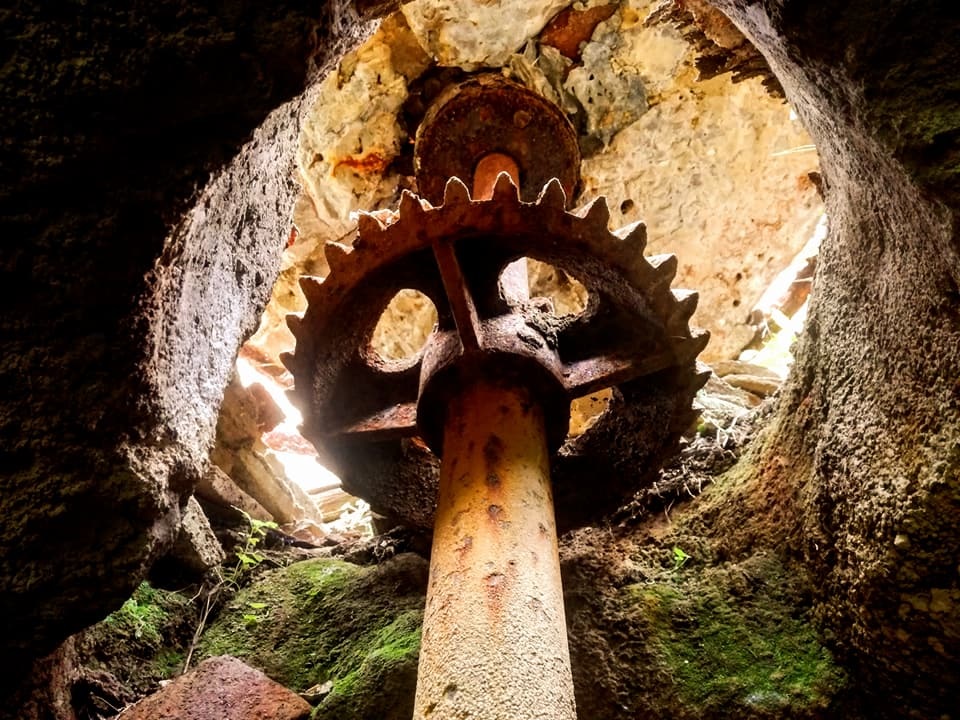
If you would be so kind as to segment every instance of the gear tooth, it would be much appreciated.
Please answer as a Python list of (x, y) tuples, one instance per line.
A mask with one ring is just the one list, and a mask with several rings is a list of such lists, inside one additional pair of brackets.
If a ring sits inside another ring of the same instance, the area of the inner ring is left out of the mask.
[(644, 252), (647, 242), (647, 233), (645, 225), (641, 220), (614, 231), (614, 235), (622, 240), (624, 248), (628, 250), (631, 255), (639, 256)]
[(362, 212), (358, 218), (358, 233), (360, 237), (365, 237), (383, 231), (386, 226), (378, 217), (370, 213)]
[(647, 257), (646, 259), (654, 271), (654, 282), (651, 284), (657, 288), (667, 288), (673, 280), (676, 274), (678, 267), (678, 262), (676, 256), (672, 254), (663, 254)]
[(443, 204), (444, 207), (461, 204), (466, 204), (470, 202), (471, 198), (469, 190), (465, 184), (460, 178), (453, 176), (447, 182), (444, 189)]
[(317, 277), (304, 275), (300, 277), (298, 283), (308, 302), (311, 302), (318, 292), (322, 284), (323, 280)]
[(606, 198), (603, 196), (599, 196), (588, 203), (571, 211), (571, 214), (591, 222), (595, 222), (597, 217), (602, 213), (604, 218), (603, 230), (608, 231), (607, 223), (609, 219), (609, 211), (606, 204)]
[(334, 241), (327, 241), (324, 245), (324, 251), (327, 262), (331, 272), (342, 267), (351, 254), (352, 250), (349, 246), (338, 243)]
[(697, 355), (707, 347), (711, 336), (710, 332), (706, 330), (697, 328), (691, 331), (691, 335), (695, 341), (697, 348)]
[(303, 317), (297, 314), (289, 314), (285, 316), (285, 321), (288, 327), (295, 338), (299, 339), (300, 335), (300, 331), (303, 323)]
[[(709, 342), (710, 336), (709, 331), (698, 329), (692, 329), (689, 339), (684, 339), (680, 345), (678, 355), (685, 361), (693, 361), (706, 347)], [(706, 372), (708, 377), (710, 372)]]
[(537, 200), (537, 204), (550, 209), (561, 211), (565, 210), (567, 202), (566, 194), (559, 179), (557, 178), (551, 178), (545, 186), (541, 190)]
[(673, 296), (676, 301), (676, 305), (670, 316), (669, 322), (670, 330), (674, 332), (681, 329), (686, 326), (698, 306), (699, 294), (694, 291), (678, 289), (671, 291)]
[(689, 388), (693, 392), (695, 393), (704, 387), (709, 380), (712, 374), (709, 370), (705, 372), (699, 372), (693, 375)]
[(590, 204), (580, 209), (579, 214), (591, 227), (597, 231), (608, 231), (609, 217), (609, 209), (607, 205), (606, 198), (601, 196), (592, 201)]
[(497, 177), (494, 187), (491, 202), (496, 203), (510, 201), (514, 202), (519, 202), (519, 191), (509, 173), (505, 172), (500, 172)]
[(280, 361), (287, 370), (296, 377), (298, 368), (297, 358), (294, 352), (284, 352), (279, 355)]
[(417, 195), (405, 189), (401, 194), (399, 206), (399, 212), (401, 217), (420, 216), (424, 214), (425, 209)]

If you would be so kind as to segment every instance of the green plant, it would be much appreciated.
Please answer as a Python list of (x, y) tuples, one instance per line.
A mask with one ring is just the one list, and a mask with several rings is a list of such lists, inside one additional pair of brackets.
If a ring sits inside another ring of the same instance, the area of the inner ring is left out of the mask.
[(671, 572), (675, 572), (681, 569), (690, 559), (690, 555), (688, 554), (677, 545), (672, 548), (674, 564)]
[(236, 551), (237, 563), (233, 568), (224, 574), (224, 581), (235, 588), (239, 588), (241, 580), (264, 560), (265, 556), (261, 553), (257, 549), (267, 536), (269, 530), (278, 528), (277, 522), (259, 520), (240, 510), (249, 525), (249, 531), (246, 533), (242, 549)]
[[(243, 547), (236, 551), (237, 562), (231, 569), (217, 570), (216, 581), (210, 586), (205, 586), (196, 597), (204, 596), (203, 605), (195, 632), (184, 661), (182, 672), (186, 672), (190, 665), (194, 652), (206, 625), (208, 618), (224, 588), (239, 590), (245, 578), (265, 560), (265, 556), (257, 549), (266, 538), (269, 530), (278, 528), (277, 522), (263, 521), (252, 517), (241, 509), (235, 508), (241, 513), (249, 525), (249, 529), (243, 538)], [(258, 624), (262, 618), (259, 612), (268, 606), (264, 603), (250, 603), (251, 612), (244, 614), (244, 621), (248, 627)]]
[(167, 616), (166, 611), (158, 604), (157, 591), (144, 581), (116, 612), (107, 617), (105, 623), (125, 628), (137, 639), (153, 645), (159, 645), (162, 640), (159, 629)]
[(250, 627), (257, 625), (257, 624), (266, 617), (260, 613), (260, 611), (269, 609), (268, 603), (262, 602), (252, 602), (248, 601), (246, 604), (248, 611), (242, 615), (245, 626)]

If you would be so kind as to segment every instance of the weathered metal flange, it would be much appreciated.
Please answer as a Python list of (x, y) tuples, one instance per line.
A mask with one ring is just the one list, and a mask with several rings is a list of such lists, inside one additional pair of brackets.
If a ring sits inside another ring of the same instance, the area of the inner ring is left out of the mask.
[(470, 188), (478, 164), (483, 158), (495, 153), (507, 155), (518, 164), (521, 199), (533, 202), (551, 178), (558, 178), (568, 199), (573, 197), (579, 180), (580, 154), (576, 131), (565, 114), (555, 105), (536, 93), (498, 74), (478, 75), (445, 90), (429, 109), (417, 131), (414, 164), (420, 194), (436, 206), (442, 202), (445, 184), (450, 177), (458, 177)]
[[(416, 426), (418, 389), (423, 357), (396, 364), (380, 360), (368, 347), (373, 328), (392, 294), (403, 288), (415, 288), (430, 296), (438, 310), (438, 334), (455, 332), (454, 315), (435, 260), (434, 248), (445, 245), (456, 257), (478, 317), (478, 346), (483, 347), (485, 326), (513, 312), (557, 354), (559, 378), (568, 397), (587, 394), (603, 387), (615, 387), (610, 407), (585, 434), (564, 443), (551, 459), (558, 528), (562, 531), (594, 521), (652, 479), (693, 419), (692, 398), (706, 378), (697, 372), (695, 358), (707, 342), (707, 333), (691, 331), (687, 323), (696, 306), (696, 295), (668, 288), (677, 267), (673, 256), (644, 258), (645, 229), (637, 224), (616, 235), (607, 229), (608, 211), (603, 200), (576, 214), (565, 211), (566, 198), (558, 181), (546, 185), (536, 202), (522, 202), (510, 179), (502, 174), (489, 201), (472, 201), (465, 186), (455, 178), (447, 184), (442, 205), (435, 208), (406, 193), (397, 214), (388, 220), (362, 215), (354, 248), (330, 245), (330, 276), (322, 282), (306, 278), (302, 283), (309, 305), (304, 317), (289, 320), (297, 341), (296, 355), (284, 359), (295, 378), (294, 401), (304, 413), (304, 435), (317, 446), (323, 460), (341, 476), (346, 490), (368, 500), (375, 510), (428, 529), (432, 524), (439, 464)], [(591, 299), (580, 316), (558, 318), (540, 311), (534, 303), (506, 296), (498, 279), (507, 263), (529, 256), (570, 272), (587, 287)]]

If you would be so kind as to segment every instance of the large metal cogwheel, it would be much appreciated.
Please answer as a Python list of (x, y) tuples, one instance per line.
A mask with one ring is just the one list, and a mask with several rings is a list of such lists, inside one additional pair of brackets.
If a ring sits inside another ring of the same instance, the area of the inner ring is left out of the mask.
[[(708, 376), (697, 371), (696, 356), (707, 344), (708, 333), (691, 330), (688, 323), (697, 303), (697, 294), (669, 289), (677, 267), (674, 255), (643, 257), (647, 233), (641, 223), (611, 233), (607, 205), (601, 198), (580, 212), (567, 212), (564, 191), (556, 180), (545, 186), (536, 202), (523, 202), (508, 175), (501, 174), (489, 200), (472, 200), (465, 185), (454, 177), (446, 185), (442, 204), (436, 207), (406, 192), (396, 213), (361, 214), (354, 247), (328, 243), (329, 276), (323, 281), (308, 277), (300, 281), (309, 305), (304, 315), (287, 318), (296, 339), (296, 353), (283, 359), (296, 380), (292, 397), (304, 414), (303, 434), (318, 448), (322, 461), (341, 477), (345, 490), (368, 500), (375, 511), (423, 528), (432, 528), (439, 466), (443, 403), (424, 401), (458, 379), (442, 368), (467, 347), (482, 355), (503, 355), (503, 373), (521, 372), (534, 383), (563, 389), (561, 393), (543, 391), (558, 528), (562, 532), (596, 520), (655, 478), (663, 459), (676, 452), (680, 436), (696, 418), (691, 401)], [(438, 325), (422, 354), (404, 362), (382, 361), (369, 346), (374, 328), (390, 299), (402, 288), (415, 288), (430, 297), (438, 311)], [(500, 281), (504, 267), (520, 257), (533, 258), (569, 272), (587, 287), (590, 301), (581, 315), (558, 317)], [(609, 408), (583, 435), (566, 440), (570, 399), (612, 386)], [(471, 313), (472, 338), (463, 337), (463, 313)], [(458, 274), (467, 299), (451, 287), (450, 272)], [(444, 257), (453, 263), (441, 273)]]

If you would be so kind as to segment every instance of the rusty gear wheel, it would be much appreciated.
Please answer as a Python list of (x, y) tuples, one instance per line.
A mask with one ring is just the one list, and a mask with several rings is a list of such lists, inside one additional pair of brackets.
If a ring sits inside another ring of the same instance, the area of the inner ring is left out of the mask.
[[(429, 296), (438, 310), (438, 323), (428, 347), (456, 338), (457, 326), (435, 256), (436, 247), (452, 248), (484, 332), (510, 334), (517, 346), (555, 357), (552, 377), (562, 386), (567, 404), (544, 408), (556, 424), (546, 429), (553, 443), (552, 475), (558, 528), (561, 532), (599, 519), (656, 477), (661, 463), (676, 451), (680, 436), (697, 417), (690, 404), (708, 375), (697, 372), (696, 358), (709, 336), (687, 326), (698, 300), (695, 293), (669, 290), (677, 265), (674, 255), (643, 257), (647, 233), (640, 223), (614, 233), (608, 230), (609, 211), (603, 198), (577, 213), (565, 211), (566, 197), (558, 181), (549, 182), (535, 202), (523, 202), (507, 174), (499, 177), (491, 200), (472, 201), (464, 184), (454, 177), (447, 183), (442, 205), (436, 207), (406, 192), (396, 213), (362, 214), (353, 248), (328, 242), (329, 276), (323, 281), (306, 277), (300, 281), (309, 305), (304, 315), (287, 317), (297, 342), (295, 354), (283, 357), (296, 382), (291, 396), (304, 415), (303, 433), (317, 448), (323, 462), (341, 477), (345, 490), (369, 501), (374, 510), (422, 528), (432, 528), (440, 459), (429, 449), (438, 443), (426, 410), (417, 408), (424, 354), (401, 362), (382, 361), (369, 347), (373, 330), (384, 308), (398, 290), (411, 287)], [(533, 258), (569, 272), (587, 287), (590, 299), (583, 314), (558, 318), (538, 308), (535, 302), (509, 296), (499, 278), (505, 266), (520, 257)], [(570, 400), (606, 387), (614, 388), (609, 407), (583, 435), (564, 441)]]

